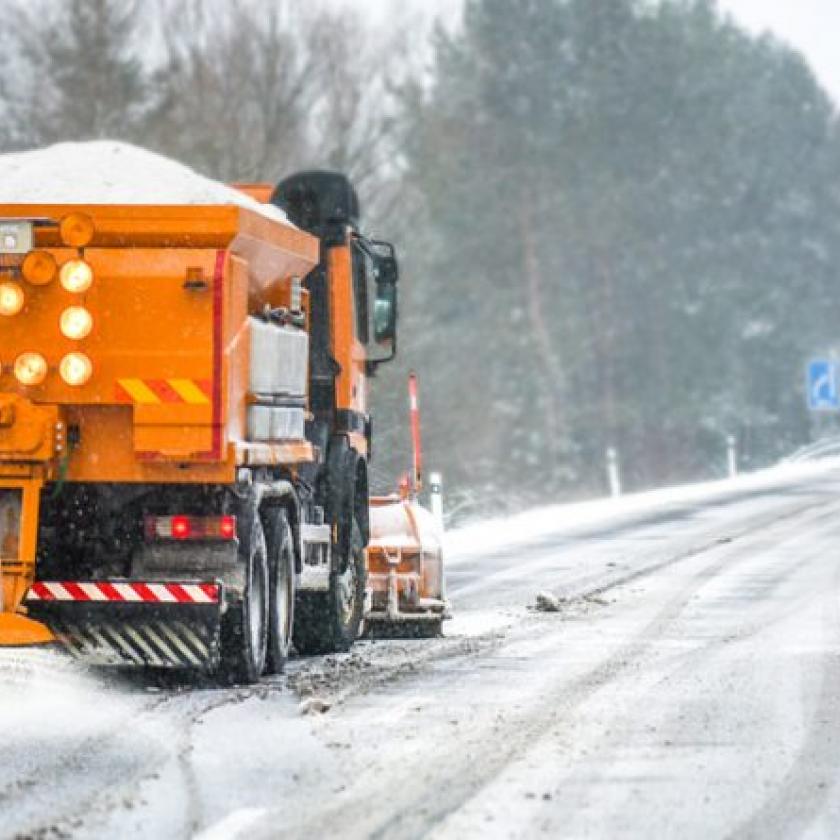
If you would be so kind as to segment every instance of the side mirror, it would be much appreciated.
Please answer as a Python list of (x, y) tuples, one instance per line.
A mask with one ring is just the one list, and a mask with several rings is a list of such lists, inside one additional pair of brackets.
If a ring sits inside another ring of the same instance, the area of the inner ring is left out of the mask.
[(397, 288), (395, 284), (388, 284), (377, 282), (376, 297), (374, 307), (374, 339), (377, 344), (393, 343), (396, 338), (397, 312)]
[(396, 285), (399, 279), (399, 268), (395, 250), (393, 244), (382, 241), (371, 241), (370, 248), (376, 261), (377, 283)]
[[(372, 375), (378, 365), (391, 360), (396, 356), (397, 339), (399, 267), (394, 247), (389, 243), (381, 241), (371, 241), (369, 245), (369, 253), (374, 257), (375, 293), (372, 317), (373, 337), (377, 352), (369, 353), (368, 370)], [(375, 349), (369, 346), (369, 351)]]

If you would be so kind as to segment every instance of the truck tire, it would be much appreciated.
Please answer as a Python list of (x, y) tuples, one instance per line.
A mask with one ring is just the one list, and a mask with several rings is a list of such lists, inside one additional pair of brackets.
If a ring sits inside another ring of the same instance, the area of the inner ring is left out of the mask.
[(334, 650), (339, 651), (347, 651), (360, 635), (363, 621), (366, 584), (366, 562), (361, 528), (355, 517), (353, 517), (348, 560), (343, 573), (334, 572), (331, 576), (330, 594), (333, 598), (337, 608), (336, 613), (337, 618), (334, 629)]
[(297, 651), (302, 654), (321, 654), (347, 651), (359, 636), (363, 619), (366, 581), (366, 565), (360, 526), (354, 517), (349, 544), (349, 557), (331, 573), (328, 593), (299, 593), (297, 602), (294, 641)]
[(295, 594), (295, 561), (292, 531), (285, 511), (279, 510), (271, 514), (268, 543), (269, 551), (268, 647), (266, 673), (279, 674), (283, 672), (291, 647), (294, 622)]
[(244, 564), (245, 591), (233, 599), (222, 619), (221, 630), (221, 672), (224, 679), (229, 682), (251, 684), (259, 680), (265, 668), (267, 652), (268, 596), (268, 583), (269, 577), (265, 536), (258, 514), (240, 517), (240, 562)]

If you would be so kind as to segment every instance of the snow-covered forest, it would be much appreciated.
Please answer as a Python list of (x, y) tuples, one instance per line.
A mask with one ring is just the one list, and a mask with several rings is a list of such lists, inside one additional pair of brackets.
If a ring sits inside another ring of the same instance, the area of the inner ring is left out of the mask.
[(376, 378), (376, 476), (387, 486), (407, 463), (404, 376), (413, 367), (420, 375), (428, 462), (445, 473), (449, 497), (457, 510), (579, 497), (604, 492), (604, 450), (617, 448), (626, 487), (642, 487), (718, 475), (726, 468), (726, 437), (736, 436), (743, 467), (762, 465), (808, 440), (812, 431), (803, 396), (803, 368), (809, 356), (831, 351), (837, 338), (840, 249), (840, 134), (835, 109), (801, 58), (779, 42), (751, 37), (725, 22), (709, 0), (467, 0), (461, 27), (427, 33), (404, 15), (374, 27), (358, 9), (285, 1), (205, 3), (198, 0), (0, 0), (11, 26), (4, 28), (0, 137), (4, 152), (75, 139), (120, 138), (160, 151), (224, 181), (273, 181), (301, 166), (346, 169), (360, 186), (370, 232), (395, 241), (402, 256), (400, 363)]

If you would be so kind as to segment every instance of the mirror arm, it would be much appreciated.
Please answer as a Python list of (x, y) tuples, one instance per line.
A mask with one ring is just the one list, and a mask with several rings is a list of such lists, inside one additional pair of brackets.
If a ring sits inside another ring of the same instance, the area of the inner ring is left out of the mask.
[(366, 375), (372, 377), (376, 375), (377, 370), (380, 365), (389, 363), (395, 359), (397, 354), (397, 343), (395, 338), (394, 340), (391, 349), (390, 355), (381, 359), (369, 359), (365, 361), (365, 367)]

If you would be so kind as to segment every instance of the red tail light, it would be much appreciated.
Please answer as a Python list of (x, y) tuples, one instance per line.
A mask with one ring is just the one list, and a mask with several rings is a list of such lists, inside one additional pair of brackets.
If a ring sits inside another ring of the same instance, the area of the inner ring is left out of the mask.
[(236, 538), (236, 517), (228, 515), (223, 516), (203, 517), (180, 515), (171, 516), (146, 516), (144, 523), (146, 541), (165, 540), (187, 541), (192, 540), (215, 541), (229, 541)]
[(173, 516), (170, 521), (170, 536), (174, 539), (180, 540), (189, 539), (192, 534), (192, 530), (190, 518), (183, 516)]
[(220, 518), (219, 529), (220, 537), (224, 539), (231, 540), (235, 538), (236, 534), (236, 520), (234, 516), (224, 516)]

